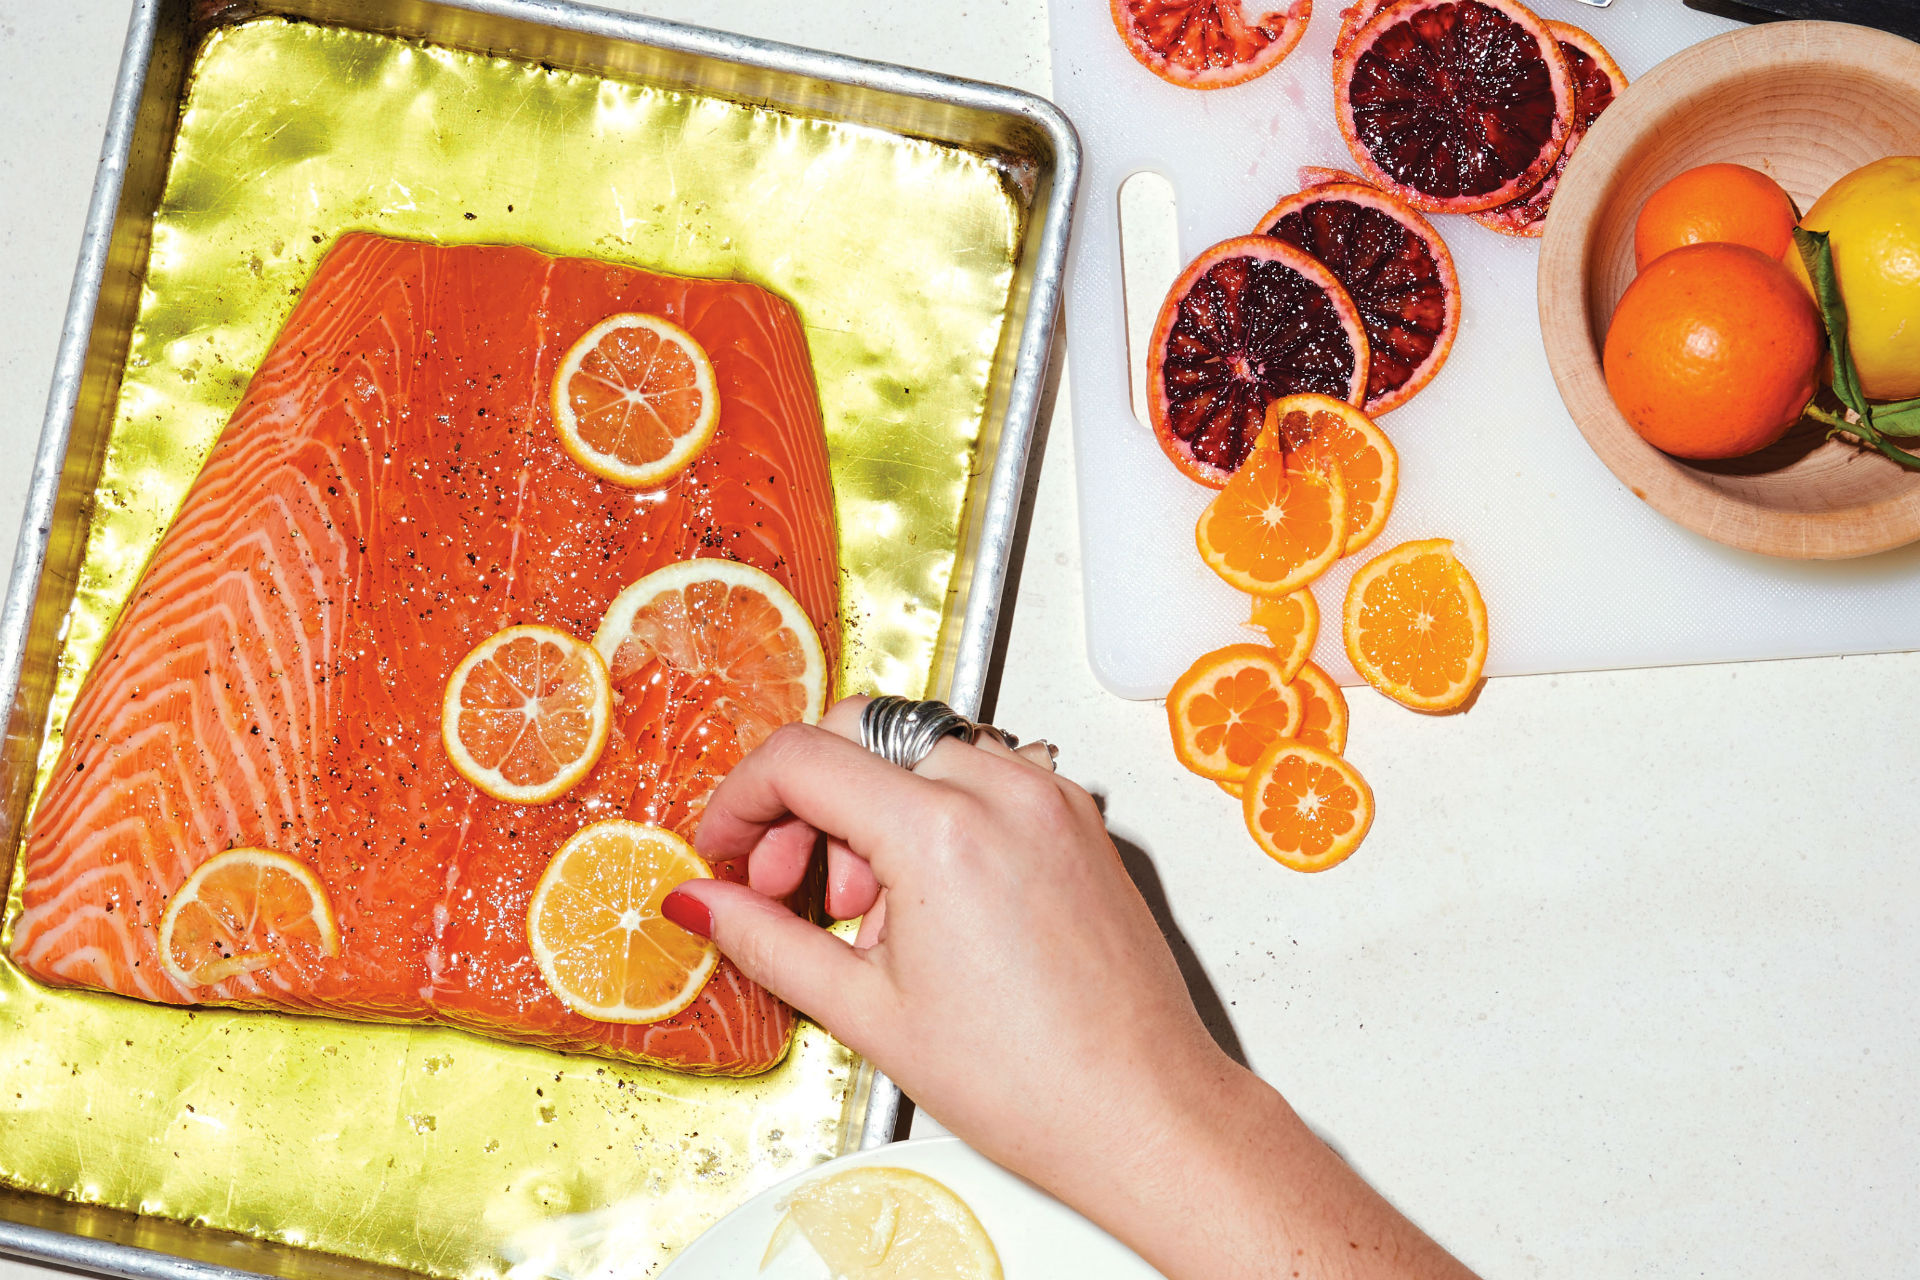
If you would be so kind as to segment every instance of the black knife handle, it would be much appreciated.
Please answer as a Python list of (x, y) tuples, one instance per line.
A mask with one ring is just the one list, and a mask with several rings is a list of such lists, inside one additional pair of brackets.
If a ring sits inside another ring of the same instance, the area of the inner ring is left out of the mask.
[(1684, 0), (1689, 7), (1746, 22), (1776, 21), (1786, 19), (1835, 21), (1873, 27), (1920, 42), (1920, 0)]

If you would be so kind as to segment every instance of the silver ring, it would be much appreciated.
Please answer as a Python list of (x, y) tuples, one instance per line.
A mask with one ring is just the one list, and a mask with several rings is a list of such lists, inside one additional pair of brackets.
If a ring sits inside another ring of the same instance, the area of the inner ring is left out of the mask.
[(939, 700), (911, 700), (892, 695), (873, 698), (863, 709), (860, 722), (861, 742), (864, 747), (899, 767), (911, 770), (924, 760), (944, 737), (953, 736), (972, 744), (982, 727)]

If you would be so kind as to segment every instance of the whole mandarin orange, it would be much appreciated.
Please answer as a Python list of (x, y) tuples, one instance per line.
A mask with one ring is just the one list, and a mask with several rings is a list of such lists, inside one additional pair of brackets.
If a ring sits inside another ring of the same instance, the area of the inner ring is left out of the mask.
[(1811, 298), (1783, 263), (1745, 245), (1711, 243), (1682, 247), (1660, 257), (1632, 282), (1613, 313), (1603, 352), (1604, 375), (1616, 405), (1643, 438), (1668, 453), (1694, 460), (1743, 456), (1776, 442), (1798, 419), (1814, 393), (1823, 350), (1822, 328)]
[(1714, 163), (1687, 170), (1660, 187), (1644, 203), (1635, 224), (1636, 268), (1641, 270), (1666, 252), (1693, 243), (1731, 243), (1747, 245), (1778, 260), (1793, 246), (1792, 232), (1798, 217), (1790, 196), (1772, 178), (1742, 164)]

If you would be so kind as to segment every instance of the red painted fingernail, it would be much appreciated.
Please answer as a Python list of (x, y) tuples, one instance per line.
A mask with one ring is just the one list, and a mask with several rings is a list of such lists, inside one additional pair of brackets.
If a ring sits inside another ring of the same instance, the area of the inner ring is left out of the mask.
[(677, 889), (670, 892), (662, 901), (660, 911), (667, 919), (688, 932), (702, 938), (711, 938), (713, 925), (710, 909), (696, 898)]

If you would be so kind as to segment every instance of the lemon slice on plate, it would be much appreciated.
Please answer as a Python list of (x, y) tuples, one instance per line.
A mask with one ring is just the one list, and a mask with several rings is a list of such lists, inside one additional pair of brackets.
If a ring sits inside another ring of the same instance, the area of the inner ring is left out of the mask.
[(795, 1191), (762, 1259), (762, 1269), (797, 1239), (804, 1239), (838, 1280), (1002, 1280), (1002, 1266), (990, 1238), (969, 1206), (943, 1183), (910, 1169), (881, 1166), (856, 1167), (809, 1182)]

